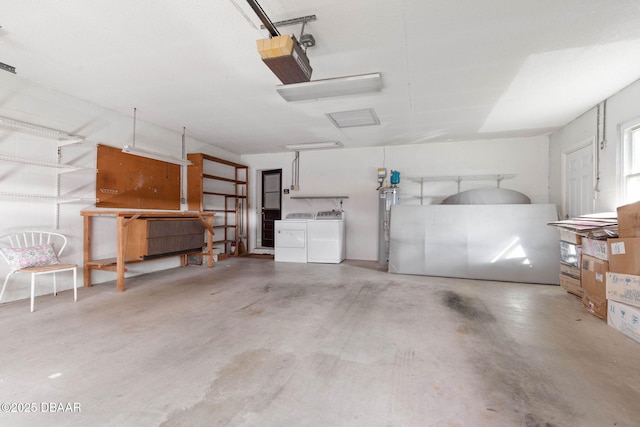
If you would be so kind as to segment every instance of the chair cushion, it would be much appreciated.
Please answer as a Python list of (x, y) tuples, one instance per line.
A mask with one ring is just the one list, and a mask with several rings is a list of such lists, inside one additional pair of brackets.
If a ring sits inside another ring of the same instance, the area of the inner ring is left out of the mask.
[(12, 272), (25, 268), (45, 266), (60, 263), (53, 248), (52, 244), (43, 244), (45, 245), (23, 248), (0, 248), (8, 260)]

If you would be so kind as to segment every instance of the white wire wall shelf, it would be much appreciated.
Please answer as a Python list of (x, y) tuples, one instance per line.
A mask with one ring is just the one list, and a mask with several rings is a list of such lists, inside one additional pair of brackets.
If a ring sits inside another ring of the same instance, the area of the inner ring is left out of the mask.
[(348, 199), (349, 197), (350, 196), (334, 195), (299, 195), (297, 196), (291, 196), (291, 199)]
[(290, 199), (295, 200), (306, 200), (309, 206), (311, 206), (313, 200), (333, 200), (340, 208), (342, 210), (344, 200), (349, 198), (349, 196), (343, 195), (297, 195), (295, 196), (291, 196)]
[(420, 195), (416, 197), (420, 199), (422, 205), (424, 197), (430, 197), (424, 195), (424, 184), (431, 182), (457, 182), (457, 192), (459, 193), (461, 189), (461, 183), (464, 181), (496, 181), (497, 188), (500, 188), (501, 180), (515, 178), (516, 174), (489, 174), (487, 175), (463, 175), (441, 176), (408, 177), (407, 180), (420, 183)]
[(59, 145), (66, 145), (84, 142), (84, 138), (80, 136), (72, 134), (62, 131), (42, 126), (5, 117), (0, 116), (0, 124), (6, 126), (21, 130), (35, 133), (52, 139), (56, 139), (59, 143)]
[(0, 161), (5, 161), (15, 163), (27, 164), (31, 165), (54, 168), (59, 169), (59, 173), (63, 173), (76, 171), (81, 170), (91, 170), (95, 171), (95, 168), (86, 168), (77, 166), (54, 162), (44, 161), (23, 157), (17, 156), (11, 154), (5, 153), (0, 152)]
[(84, 137), (48, 127), (0, 116), (0, 127), (7, 127), (16, 129), (26, 134), (36, 135), (56, 141), (57, 162), (41, 160), (0, 152), (0, 161), (44, 167), (56, 169), (55, 185), (56, 191), (54, 195), (33, 193), (0, 192), (0, 198), (9, 199), (23, 199), (53, 203), (56, 205), (55, 214), (55, 227), (59, 229), (60, 212), (59, 208), (61, 204), (84, 202), (94, 204), (99, 200), (95, 198), (89, 198), (78, 195), (71, 195), (61, 194), (61, 175), (72, 172), (83, 171), (95, 171), (95, 168), (89, 168), (61, 163), (61, 151), (63, 147), (88, 143)]
[(59, 196), (40, 194), (22, 193), (4, 192), (0, 192), (0, 197), (7, 198), (24, 199), (28, 199), (60, 203), (60, 204), (65, 203), (83, 202), (92, 203), (96, 203), (98, 199), (92, 198), (88, 198), (73, 196)]

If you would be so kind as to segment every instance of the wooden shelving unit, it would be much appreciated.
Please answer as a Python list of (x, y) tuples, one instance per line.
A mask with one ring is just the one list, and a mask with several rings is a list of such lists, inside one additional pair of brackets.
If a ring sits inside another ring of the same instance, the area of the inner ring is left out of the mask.
[(247, 238), (246, 227), (248, 223), (248, 166), (205, 154), (201, 153), (191, 153), (186, 156), (193, 164), (187, 167), (187, 199), (188, 209), (215, 213), (213, 228), (216, 234), (213, 241), (214, 247), (220, 249), (220, 253), (231, 255), (238, 255), (241, 240)]

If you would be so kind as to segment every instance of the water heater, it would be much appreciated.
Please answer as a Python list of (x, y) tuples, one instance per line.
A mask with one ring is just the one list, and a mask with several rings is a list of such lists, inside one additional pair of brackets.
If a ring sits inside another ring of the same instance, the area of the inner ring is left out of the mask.
[(378, 252), (378, 261), (380, 265), (387, 265), (389, 256), (390, 224), (392, 206), (399, 203), (400, 199), (400, 188), (396, 187), (384, 187), (379, 189), (379, 229)]

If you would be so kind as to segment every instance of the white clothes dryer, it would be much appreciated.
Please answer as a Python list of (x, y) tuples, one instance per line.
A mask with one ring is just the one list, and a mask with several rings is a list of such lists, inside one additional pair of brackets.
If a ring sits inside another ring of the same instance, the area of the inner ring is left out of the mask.
[(309, 220), (313, 220), (315, 214), (311, 213), (291, 213), (286, 216), (284, 220), (278, 220), (274, 221), (275, 242), (275, 253), (274, 260), (280, 262), (288, 262), (307, 263), (308, 240), (307, 235), (307, 225)]

